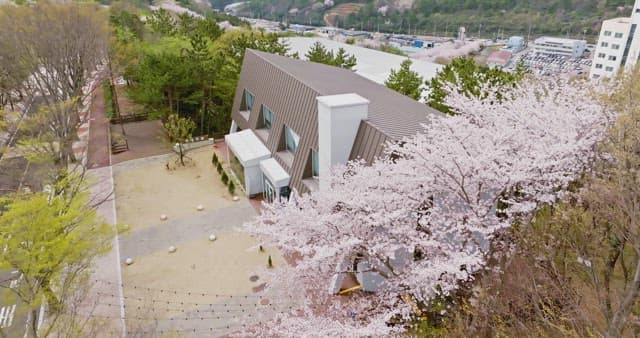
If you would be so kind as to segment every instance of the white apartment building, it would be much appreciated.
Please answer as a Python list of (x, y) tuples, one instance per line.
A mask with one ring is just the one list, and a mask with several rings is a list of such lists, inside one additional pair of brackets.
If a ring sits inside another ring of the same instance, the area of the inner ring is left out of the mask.
[(638, 26), (640, 23), (640, 0), (636, 0), (631, 17), (622, 17), (603, 21), (602, 27), (596, 48), (593, 54), (593, 60), (590, 72), (590, 78), (595, 79), (614, 76), (621, 68), (634, 67), (640, 55), (640, 33)]
[(564, 56), (574, 58), (580, 58), (586, 49), (586, 40), (581, 40), (551, 37), (540, 37), (534, 41), (534, 52), (540, 54)]

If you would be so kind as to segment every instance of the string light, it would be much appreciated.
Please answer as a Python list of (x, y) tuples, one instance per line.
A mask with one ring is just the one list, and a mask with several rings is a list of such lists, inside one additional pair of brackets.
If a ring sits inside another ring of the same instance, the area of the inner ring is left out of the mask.
[[(155, 288), (127, 285), (104, 280), (97, 280), (96, 278), (95, 282), (110, 285), (122, 287), (126, 287), (130, 288), (134, 290), (141, 290), (151, 292), (158, 292), (162, 294), (168, 294), (194, 296), (214, 296), (220, 298), (234, 298), (241, 299), (256, 298), (261, 299), (266, 298), (266, 296), (258, 295), (236, 295), (213, 293), (206, 292), (186, 291), (173, 290), (167, 289)], [(288, 294), (279, 295), (280, 298), (285, 297), (291, 298), (295, 298), (295, 296)]]

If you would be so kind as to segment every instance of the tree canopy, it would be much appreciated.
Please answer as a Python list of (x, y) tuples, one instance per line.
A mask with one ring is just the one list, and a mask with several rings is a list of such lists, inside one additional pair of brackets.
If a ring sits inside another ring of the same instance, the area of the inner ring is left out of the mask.
[[(49, 317), (44, 331), (54, 330), (58, 316), (64, 315), (71, 305), (71, 300), (83, 281), (89, 274), (94, 259), (110, 250), (113, 232), (110, 226), (99, 219), (90, 201), (86, 187), (78, 176), (68, 174), (58, 179), (49, 191), (27, 194), (11, 195), (0, 199), (0, 247), (4, 247), (4, 252), (0, 257), (0, 268), (16, 270), (23, 276), (22, 282), (10, 291), (29, 307), (32, 324), (44, 296), (49, 309)], [(30, 329), (33, 335), (38, 337), (35, 322)]]
[(191, 120), (183, 117), (180, 117), (176, 114), (171, 114), (163, 125), (165, 136), (170, 143), (178, 143), (179, 158), (182, 165), (185, 165), (184, 160), (184, 154), (185, 152), (182, 144), (192, 137), (192, 133), (196, 127), (195, 123)]
[(505, 97), (505, 93), (514, 88), (519, 81), (523, 79), (525, 72), (520, 64), (513, 73), (504, 71), (497, 68), (491, 68), (477, 64), (473, 58), (469, 57), (460, 57), (452, 60), (450, 64), (446, 65), (436, 76), (426, 82), (427, 90), (427, 104), (434, 108), (444, 113), (451, 114), (455, 113), (446, 104), (446, 98), (449, 92), (450, 86), (470, 97), (476, 97), (483, 99), (488, 97), (488, 89), (497, 94), (492, 98), (501, 102)]
[(405, 59), (401, 64), (400, 69), (396, 70), (392, 69), (389, 76), (385, 81), (385, 85), (389, 88), (414, 99), (415, 100), (421, 100), (423, 90), (422, 85), (424, 81), (422, 77), (416, 72), (409, 69), (413, 62), (409, 59)]
[(343, 68), (347, 69), (351, 69), (358, 63), (354, 55), (349, 55), (344, 48), (339, 48), (336, 54), (334, 52), (326, 49), (327, 48), (318, 41), (314, 43), (314, 44), (305, 55), (308, 60), (310, 61)]
[[(429, 308), (429, 304), (440, 295), (446, 296), (474, 278), (487, 262), (487, 253), (496, 234), (529, 217), (541, 206), (557, 201), (568, 188), (570, 182), (580, 177), (595, 157), (594, 148), (604, 137), (607, 126), (611, 123), (613, 112), (600, 104), (595, 97), (583, 94), (589, 89), (587, 84), (530, 81), (516, 88), (512, 99), (499, 101), (495, 93), (488, 90), (486, 101), (453, 89), (447, 103), (458, 115), (433, 118), (423, 133), (388, 146), (387, 155), (370, 165), (358, 162), (337, 168), (335, 174), (327, 178), (331, 184), (331, 189), (293, 197), (290, 201), (271, 205), (246, 230), (277, 246), (287, 255), (300, 258), (277, 273), (262, 272), (275, 279), (271, 287), (295, 287), (296, 291), (314, 297), (297, 315), (281, 317), (278, 325), (264, 325), (259, 328), (267, 335), (279, 336), (302, 330), (328, 336), (335, 335), (380, 336), (397, 334)], [(345, 273), (377, 275), (379, 281), (376, 292), (352, 295), (337, 301), (324, 291)], [(562, 96), (564, 104), (557, 104), (557, 96)]]
[(139, 20), (135, 14), (113, 14), (111, 22), (117, 37), (112, 43), (112, 54), (115, 66), (123, 74), (129, 85), (125, 90), (130, 98), (144, 106), (153, 116), (166, 120), (171, 113), (187, 118), (197, 123), (197, 134), (217, 133), (225, 131), (230, 123), (230, 113), (245, 49), (250, 48), (284, 55), (287, 51), (287, 47), (279, 41), (277, 35), (246, 30), (223, 32), (218, 26), (216, 17), (197, 18), (186, 14), (176, 15), (164, 10), (156, 10), (142, 27), (142, 34), (118, 34), (118, 32), (129, 32), (137, 30)]

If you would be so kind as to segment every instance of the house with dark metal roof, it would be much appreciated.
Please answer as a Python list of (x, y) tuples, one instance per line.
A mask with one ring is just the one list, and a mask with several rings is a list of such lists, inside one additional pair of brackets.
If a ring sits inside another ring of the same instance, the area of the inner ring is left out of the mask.
[(327, 183), (321, 178), (328, 177), (332, 166), (345, 163), (350, 160), (361, 159), (370, 163), (377, 157), (382, 155), (387, 141), (400, 140), (421, 131), (431, 118), (437, 117), (442, 114), (425, 105), (354, 73), (349, 70), (248, 49), (245, 55), (232, 109), (232, 124), (229, 134), (225, 136), (231, 169), (241, 182), (248, 196), (264, 194), (265, 200), (270, 201), (288, 195), (292, 188), (302, 193), (326, 188)]

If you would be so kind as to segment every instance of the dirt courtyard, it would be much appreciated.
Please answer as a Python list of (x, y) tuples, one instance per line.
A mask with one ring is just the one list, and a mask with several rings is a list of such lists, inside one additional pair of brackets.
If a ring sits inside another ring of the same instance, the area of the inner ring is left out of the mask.
[(211, 159), (213, 152), (209, 147), (194, 150), (187, 155), (193, 159), (193, 164), (167, 171), (166, 165), (169, 161), (173, 165), (176, 155), (169, 154), (128, 161), (114, 166), (115, 186), (117, 199), (116, 204), (119, 224), (130, 224), (134, 231), (159, 223), (161, 214), (166, 214), (169, 220), (192, 214), (197, 211), (196, 206), (201, 205), (208, 211), (242, 203), (232, 201), (232, 197), (221, 181), (220, 176), (211, 163)]
[(144, 121), (126, 123), (122, 126), (118, 124), (116, 125), (110, 125), (110, 130), (112, 138), (122, 134), (122, 129), (124, 129), (130, 150), (124, 152), (112, 155), (112, 164), (115, 164), (131, 160), (169, 153), (171, 150), (169, 145), (164, 139), (162, 125), (159, 120), (150, 120)]
[[(236, 228), (256, 215), (256, 211), (244, 196), (234, 202), (211, 162), (213, 150), (210, 146), (188, 152), (195, 165), (168, 171), (166, 163), (175, 159), (173, 154), (156, 156), (124, 162), (114, 166), (117, 224), (130, 226), (130, 231), (120, 237), (120, 252), (122, 263), (122, 274), (128, 326), (133, 334), (142, 321), (152, 322), (155, 329), (165, 332), (184, 330), (201, 337), (198, 330), (209, 333), (233, 320), (244, 323), (247, 318), (260, 318), (255, 314), (251, 315), (244, 309), (260, 312), (261, 316), (277, 310), (274, 300), (281, 297), (273, 295), (257, 296), (255, 292), (267, 281), (255, 271), (266, 268), (269, 255), (276, 267), (285, 263), (279, 253), (271, 248), (258, 249), (260, 243), (249, 235), (237, 232)], [(128, 257), (135, 262), (130, 265), (123, 264)], [(160, 220), (160, 214), (167, 214), (168, 220)], [(208, 240), (211, 234), (217, 236), (215, 241)], [(197, 205), (203, 205), (204, 211), (197, 211)], [(172, 253), (167, 249), (175, 245), (176, 251)], [(145, 323), (143, 333), (150, 329)]]

